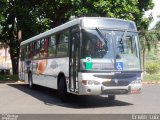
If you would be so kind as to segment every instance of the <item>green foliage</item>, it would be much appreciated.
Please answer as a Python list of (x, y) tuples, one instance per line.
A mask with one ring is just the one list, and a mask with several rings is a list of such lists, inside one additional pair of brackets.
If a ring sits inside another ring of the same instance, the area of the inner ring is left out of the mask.
[(0, 3), (0, 21), (1, 21), (5, 19), (3, 15), (4, 10), (5, 12), (5, 8), (7, 1), (8, 0), (1, 0)]
[(151, 20), (150, 18), (143, 18), (144, 12), (150, 9), (152, 9), (154, 4), (153, 5), (152, 0), (126, 0), (100, 0), (92, 1), (94, 0), (60, 0), (56, 1), (46, 0), (40, 0), (42, 1), (36, 3), (33, 11), (31, 12), (36, 13), (36, 14), (39, 19), (43, 19), (47, 18), (49, 22), (48, 21), (49, 26), (54, 27), (65, 22), (69, 20), (70, 16), (74, 16), (78, 17), (85, 16), (92, 16), (111, 17), (123, 19), (131, 20), (135, 21), (138, 27), (138, 29), (142, 30), (147, 29), (148, 26)]
[(151, 49), (155, 49), (156, 51), (158, 42), (160, 39), (160, 31), (152, 30), (148, 31), (145, 31), (141, 30), (139, 36), (140, 34), (140, 41), (141, 47), (143, 58), (143, 67), (145, 71), (145, 65), (146, 57), (147, 49), (150, 53)]
[(18, 81), (19, 79), (17, 75), (0, 75), (0, 81)]
[(154, 4), (153, 5), (152, 0), (146, 0), (148, 1), (140, 0), (104, 0), (99, 0), (95, 1), (91, 0), (82, 0), (77, 8), (79, 8), (74, 10), (76, 11), (71, 14), (74, 14), (76, 16), (96, 16), (111, 17), (123, 19), (131, 20), (135, 21), (139, 30), (145, 30), (147, 29), (150, 22), (151, 22), (151, 18), (143, 18), (144, 12), (150, 9), (152, 9)]
[(160, 22), (158, 22), (155, 26), (154, 30), (155, 29), (156, 30), (160, 30)]
[(152, 0), (99, 0), (93, 1), (95, 0), (1, 0), (0, 3), (0, 24), (2, 27), (0, 39), (0, 41), (6, 43), (10, 48), (11, 57), (12, 61), (13, 69), (12, 71), (16, 74), (18, 73), (17, 69), (18, 67), (19, 47), (20, 41), (18, 41), (17, 33), (19, 29), (20, 30), (22, 31), (22, 41), (36, 35), (49, 29), (57, 26), (68, 21), (71, 16), (79, 17), (84, 16), (92, 16), (111, 17), (123, 19), (131, 20), (135, 21), (138, 27), (138, 29), (146, 29), (150, 21), (150, 19), (149, 18), (143, 19), (144, 12), (154, 7), (153, 6)]
[(160, 69), (160, 65), (157, 63), (150, 62), (146, 64), (146, 72), (150, 74), (154, 74), (158, 73), (159, 69)]
[(142, 49), (147, 48), (148, 48), (149, 52), (151, 47), (151, 46), (155, 46), (156, 48), (157, 43), (160, 39), (159, 40), (160, 34), (160, 32), (158, 31), (141, 31), (139, 35), (140, 35), (140, 40), (142, 48)]
[(153, 54), (149, 52), (147, 56), (147, 59), (153, 60), (157, 60), (157, 55), (155, 54)]
[(160, 74), (145, 74), (144, 77), (144, 81), (160, 81)]

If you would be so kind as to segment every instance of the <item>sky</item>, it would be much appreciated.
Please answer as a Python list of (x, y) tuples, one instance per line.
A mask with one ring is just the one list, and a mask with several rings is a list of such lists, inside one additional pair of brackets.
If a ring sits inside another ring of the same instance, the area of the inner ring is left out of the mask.
[(152, 23), (149, 25), (149, 29), (153, 28), (158, 21), (160, 21), (160, 17), (159, 18), (157, 16), (159, 15), (160, 16), (160, 4), (160, 0), (153, 0), (153, 3), (155, 3), (154, 8), (151, 10), (145, 12), (145, 17), (148, 17), (152, 12), (153, 19), (154, 19)]

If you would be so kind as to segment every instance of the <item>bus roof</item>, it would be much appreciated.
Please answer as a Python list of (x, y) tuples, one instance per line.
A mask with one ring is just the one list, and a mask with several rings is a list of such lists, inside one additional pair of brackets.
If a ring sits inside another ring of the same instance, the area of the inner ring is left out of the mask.
[(99, 28), (116, 29), (123, 29), (128, 30), (137, 31), (137, 29), (135, 23), (132, 21), (120, 19), (113, 18), (101, 17), (80, 17), (82, 18), (78, 18), (65, 23), (59, 26), (42, 33), (26, 40), (22, 42), (21, 41), (21, 45), (23, 45), (27, 43), (31, 42), (35, 40), (37, 40), (50, 35), (52, 34), (60, 31), (70, 27), (76, 25), (80, 24), (82, 29), (84, 28), (88, 28), (92, 29)]

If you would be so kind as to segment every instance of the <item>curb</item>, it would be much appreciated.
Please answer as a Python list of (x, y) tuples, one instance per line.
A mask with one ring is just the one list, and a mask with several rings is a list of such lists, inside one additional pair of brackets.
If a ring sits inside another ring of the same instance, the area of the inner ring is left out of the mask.
[(143, 81), (142, 83), (143, 85), (146, 84), (160, 84), (160, 81)]
[(0, 83), (14, 83), (18, 81), (12, 81), (6, 80), (4, 81), (0, 81)]
[[(10, 81), (12, 80), (2, 80), (4, 81), (0, 81), (0, 83), (25, 83), (25, 81), (18, 80), (17, 82), (17, 80), (13, 81), (14, 80)], [(143, 81), (142, 83), (143, 85), (148, 84), (160, 84), (160, 81)]]
[(0, 81), (0, 83), (26, 83), (23, 81), (17, 80), (19, 81), (15, 80), (16, 81), (10, 80), (2, 80), (4, 81)]

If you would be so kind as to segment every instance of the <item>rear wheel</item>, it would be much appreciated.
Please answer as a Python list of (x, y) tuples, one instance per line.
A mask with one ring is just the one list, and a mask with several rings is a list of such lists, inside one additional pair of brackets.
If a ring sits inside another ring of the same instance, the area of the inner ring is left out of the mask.
[(60, 98), (63, 102), (66, 102), (68, 100), (68, 96), (67, 89), (66, 82), (64, 77), (62, 77), (59, 79), (58, 90), (58, 94)]
[(33, 89), (34, 86), (32, 77), (32, 73), (28, 73), (28, 78), (29, 88)]

